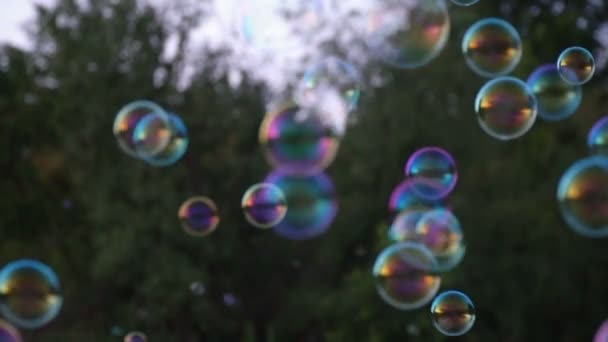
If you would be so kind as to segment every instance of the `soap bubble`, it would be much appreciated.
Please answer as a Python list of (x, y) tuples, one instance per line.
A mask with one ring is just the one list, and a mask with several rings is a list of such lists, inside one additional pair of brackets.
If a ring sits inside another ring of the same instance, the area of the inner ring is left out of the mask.
[(425, 213), (417, 223), (415, 233), (415, 239), (426, 246), (433, 254), (437, 262), (437, 271), (448, 271), (461, 262), (464, 256), (466, 248), (464, 242), (462, 230), (459, 221), (453, 213), (444, 209), (435, 209)]
[[(148, 156), (159, 152), (169, 143), (169, 135), (159, 133), (168, 127), (169, 123), (169, 116), (162, 108), (153, 102), (140, 100), (130, 103), (121, 108), (116, 116), (113, 127), (113, 131), (120, 148), (126, 153), (134, 157), (140, 157), (142, 154)], [(141, 131), (137, 138), (134, 133), (138, 124), (145, 116), (150, 116), (150, 123), (145, 131)]]
[(467, 30), (463, 38), (462, 45), (462, 49), (467, 65), (476, 73), (481, 76), (490, 78), (505, 75), (511, 72), (518, 64), (522, 55), (522, 42), (519, 33), (511, 24), (504, 20), (496, 18), (486, 18), (478, 21)]
[(594, 57), (587, 49), (580, 47), (570, 47), (563, 51), (558, 58), (557, 67), (562, 78), (570, 84), (579, 85), (586, 83), (592, 78), (596, 67)]
[(446, 291), (437, 296), (434, 300), (431, 306), (431, 313), (432, 321), (437, 330), (443, 334), (449, 336), (458, 336), (466, 334), (473, 326), (476, 318), (474, 305), (468, 296), (461, 292), (457, 291)]
[(582, 100), (582, 88), (568, 83), (562, 79), (557, 68), (554, 64), (547, 64), (537, 68), (529, 77), (527, 81), (527, 85), (537, 99), (538, 105), (538, 114), (540, 118), (549, 121), (556, 121), (565, 119), (571, 116), (578, 108)]
[(210, 234), (215, 231), (220, 220), (215, 202), (207, 197), (196, 196), (185, 201), (180, 207), (178, 213), (178, 217), (181, 222), (183, 230), (189, 235), (202, 237)]
[(417, 239), (416, 227), (421, 218), (432, 209), (406, 209), (398, 214), (391, 225), (388, 234), (390, 240), (397, 242), (412, 241), (416, 241)]
[(297, 176), (286, 174), (280, 171), (275, 171), (266, 177), (265, 182), (273, 184), (280, 188), (284, 194), (289, 207), (283, 220), (274, 227), (274, 231), (278, 234), (292, 240), (301, 240), (313, 238), (326, 232), (335, 218), (338, 208), (334, 186), (332, 180), (326, 175), (322, 173), (311, 176)]
[(478, 2), (480, 0), (452, 0), (453, 3), (460, 6), (470, 6)]
[[(142, 155), (141, 158), (149, 164), (154, 166), (163, 167), (172, 165), (182, 158), (186, 151), (189, 143), (187, 128), (181, 118), (175, 114), (169, 112), (169, 123), (168, 127), (169, 137), (167, 144), (163, 149), (151, 155)], [(141, 119), (135, 130), (134, 135), (137, 136), (143, 136), (147, 134), (146, 132), (153, 130), (152, 126), (159, 120), (155, 116), (149, 115)], [(161, 131), (165, 127), (161, 125), (160, 127)]]
[(13, 326), (7, 322), (3, 320), (0, 319), (0, 342), (23, 342), (20, 332)]
[(607, 320), (602, 323), (602, 324), (598, 329), (594, 337), (593, 342), (604, 342), (608, 341), (608, 320)]
[(557, 197), (562, 215), (567, 224), (576, 232), (584, 237), (597, 238), (608, 237), (608, 157), (594, 156), (576, 162), (565, 172), (560, 181), (557, 192)]
[(488, 82), (481, 88), (477, 95), (475, 103), (475, 109), (479, 123), (484, 131), (492, 137), (502, 140), (508, 140), (520, 137), (529, 131), (532, 127), (536, 119), (538, 106), (536, 97), (529, 89), (525, 83), (518, 79), (511, 77), (499, 77)]
[(7, 320), (20, 327), (31, 329), (38, 328), (48, 323), (58, 315), (62, 306), (63, 300), (60, 290), (59, 280), (53, 270), (48, 266), (36, 260), (22, 259), (8, 263), (0, 272), (0, 311)]
[[(406, 179), (397, 186), (395, 188), (391, 194), (389, 202), (389, 211), (393, 214), (397, 214), (403, 211), (407, 210), (424, 209), (445, 207), (445, 203), (439, 199), (433, 200), (419, 196), (417, 192), (413, 190), (413, 186), (422, 187), (422, 185), (417, 184), (425, 181), (423, 179)], [(426, 183), (425, 186), (431, 186), (436, 185), (433, 183)]]
[(241, 202), (241, 206), (248, 222), (254, 226), (260, 228), (269, 228), (274, 226), (283, 219), (288, 209), (285, 197), (281, 189), (273, 184), (266, 183), (252, 185), (245, 193)]
[(131, 332), (127, 334), (124, 338), (124, 342), (147, 342), (147, 338), (146, 335), (141, 332), (140, 332), (134, 331), (136, 332)]
[(411, 69), (425, 65), (438, 56), (445, 46), (450, 32), (450, 21), (447, 6), (444, 0), (384, 0), (379, 2), (369, 12), (368, 44), (371, 51), (384, 61), (392, 66)]
[(588, 145), (589, 149), (592, 154), (604, 155), (607, 156), (608, 154), (608, 116), (605, 116), (596, 122), (590, 131), (588, 135)]
[(439, 276), (430, 272), (436, 268), (436, 261), (432, 253), (423, 245), (412, 242), (402, 242), (390, 246), (382, 251), (376, 260), (373, 269), (373, 274), (376, 280), (376, 287), (381, 298), (390, 305), (402, 310), (413, 310), (428, 304), (438, 291), (441, 281)]
[(190, 290), (194, 295), (198, 296), (202, 296), (206, 291), (205, 285), (201, 282), (199, 281), (195, 281), (197, 282), (192, 282), (190, 285)]
[(420, 181), (413, 183), (412, 189), (421, 197), (433, 200), (444, 198), (452, 191), (456, 184), (458, 177), (455, 161), (451, 155), (446, 151), (438, 147), (426, 147), (416, 151), (408, 160), (405, 167), (405, 175), (410, 178), (417, 179)]

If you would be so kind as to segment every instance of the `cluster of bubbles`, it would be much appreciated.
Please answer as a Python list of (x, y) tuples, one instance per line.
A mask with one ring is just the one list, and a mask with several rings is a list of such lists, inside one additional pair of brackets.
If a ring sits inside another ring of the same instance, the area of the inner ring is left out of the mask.
[(145, 334), (141, 332), (135, 331), (131, 332), (128, 333), (128, 334), (124, 336), (124, 342), (147, 342), (148, 340)]
[(132, 102), (121, 108), (115, 118), (113, 132), (120, 148), (128, 155), (140, 159), (153, 166), (164, 167), (172, 165), (182, 158), (186, 151), (189, 143), (188, 132), (184, 123), (178, 115), (166, 111), (158, 105), (149, 101), (140, 100)]

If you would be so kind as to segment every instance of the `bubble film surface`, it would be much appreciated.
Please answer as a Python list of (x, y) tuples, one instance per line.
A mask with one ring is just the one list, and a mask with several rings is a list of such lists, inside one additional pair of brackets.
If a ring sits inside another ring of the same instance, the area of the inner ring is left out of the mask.
[(453, 3), (460, 6), (470, 6), (478, 2), (480, 0), (451, 0), (452, 2)]
[(460, 222), (452, 212), (444, 209), (435, 209), (425, 213), (417, 223), (415, 232), (417, 241), (425, 245), (433, 254), (437, 262), (437, 266), (436, 271), (448, 271), (460, 263), (464, 256), (466, 248)]
[(437, 296), (433, 301), (431, 308), (431, 315), (432, 321), (436, 329), (443, 334), (449, 336), (458, 336), (466, 334), (473, 326), (476, 318), (475, 309), (473, 303), (468, 296), (461, 292), (457, 291), (446, 291)]
[[(424, 209), (445, 207), (445, 204), (443, 200), (432, 200), (419, 196), (417, 192), (413, 190), (414, 186), (422, 187), (424, 185), (418, 184), (423, 181), (419, 179), (406, 179), (396, 186), (391, 194), (389, 202), (389, 213), (396, 214), (406, 210), (415, 210)], [(436, 185), (433, 183), (428, 183), (424, 186), (431, 186)]]
[(20, 327), (31, 329), (38, 328), (48, 323), (58, 315), (62, 306), (63, 298), (61, 294), (59, 281), (53, 270), (48, 266), (36, 260), (22, 259), (8, 263), (0, 272), (0, 311), (7, 320)]
[(309, 175), (317, 173), (323, 170), (334, 160), (339, 144), (339, 138), (329, 125), (324, 122), (321, 113), (313, 112), (291, 103), (280, 107), (276, 110), (267, 114), (261, 125), (259, 133), (259, 140), (268, 161), (273, 167), (286, 173), (301, 175)]
[(522, 43), (520, 36), (516, 29), (508, 22), (504, 20), (496, 18), (486, 18), (480, 20), (471, 26), (466, 32), (462, 41), (462, 49), (467, 65), (476, 73), (481, 76), (490, 78), (505, 75), (511, 72), (518, 64), (521, 58), (523, 50)]
[(570, 84), (579, 85), (586, 83), (594, 76), (596, 66), (594, 58), (590, 51), (581, 47), (570, 47), (563, 51), (558, 58), (557, 67), (562, 78)]
[(588, 147), (591, 153), (601, 155), (608, 156), (608, 116), (605, 116), (596, 122), (590, 131), (588, 135)]
[(250, 224), (259, 228), (269, 228), (279, 223), (285, 216), (288, 209), (286, 200), (282, 190), (278, 187), (270, 183), (262, 183), (251, 186), (245, 193), (242, 199), (241, 204), (245, 217)]
[(188, 234), (194, 236), (207, 236), (216, 230), (220, 220), (218, 213), (217, 207), (214, 201), (206, 197), (196, 196), (185, 201), (180, 207), (178, 211), (178, 217), (181, 223), (183, 230)]
[(598, 329), (595, 335), (594, 336), (593, 342), (604, 342), (608, 341), (608, 320), (607, 320), (602, 323), (602, 324)]
[(557, 197), (562, 216), (568, 225), (577, 233), (585, 237), (596, 238), (608, 237), (608, 158), (601, 156), (594, 156), (576, 162), (563, 175), (558, 186)]
[[(188, 131), (182, 119), (174, 113), (168, 113), (169, 117), (169, 123), (168, 130), (169, 138), (165, 147), (158, 152), (148, 156), (144, 154), (141, 156), (144, 161), (151, 165), (159, 167), (164, 167), (172, 165), (182, 158), (187, 150), (189, 143)], [(135, 129), (135, 136), (144, 136), (151, 133), (149, 131), (155, 129), (152, 128), (157, 120), (154, 116), (148, 115), (142, 119)], [(162, 132), (164, 133), (158, 132), (154, 135), (158, 136), (168, 132), (167, 131)], [(160, 130), (164, 129), (164, 126), (160, 125)]]
[(457, 182), (458, 176), (455, 160), (448, 152), (441, 148), (437, 147), (426, 147), (416, 151), (408, 160), (405, 166), (405, 175), (410, 178), (418, 180), (417, 182), (413, 182), (412, 190), (416, 192), (420, 197), (433, 200), (445, 198), (453, 190)]
[(147, 342), (147, 338), (146, 335), (140, 332), (129, 332), (124, 338), (124, 342)]
[(9, 323), (5, 321), (0, 319), (0, 342), (23, 342), (20, 332), (13, 326)]
[(554, 64), (546, 64), (536, 69), (529, 77), (527, 81), (527, 85), (537, 99), (538, 105), (538, 116), (542, 119), (549, 121), (556, 121), (568, 118), (574, 114), (579, 107), (582, 101), (582, 87), (570, 84), (563, 80), (557, 68)]
[(417, 241), (418, 235), (417, 237), (416, 229), (417, 225), (420, 220), (430, 209), (412, 209), (410, 210), (406, 209), (398, 214), (391, 225), (388, 232), (389, 239), (396, 242), (413, 241)]
[(137, 126), (144, 117), (151, 115), (151, 118), (156, 118), (156, 127), (167, 127), (169, 119), (168, 115), (161, 107), (154, 103), (149, 101), (142, 100), (129, 103), (119, 110), (115, 118), (113, 126), (113, 132), (120, 148), (126, 153), (134, 157), (139, 157), (141, 153), (155, 154), (164, 148), (168, 142), (168, 137), (164, 140), (157, 140), (155, 145), (153, 145), (152, 137), (147, 137), (149, 139), (141, 139), (146, 137), (144, 136), (136, 139), (134, 133)]
[(475, 103), (475, 110), (478, 121), (483, 130), (492, 137), (502, 140), (510, 140), (520, 137), (529, 131), (532, 127), (536, 119), (538, 106), (536, 97), (529, 89), (525, 83), (518, 79), (510, 77), (499, 77), (488, 82), (481, 88), (477, 95)]
[(372, 53), (388, 64), (396, 67), (409, 69), (424, 66), (440, 54), (445, 46), (450, 33), (450, 19), (448, 14), (447, 5), (444, 0), (409, 0), (405, 1), (391, 0), (381, 0), (369, 12), (368, 44)]
[(375, 262), (373, 269), (373, 274), (376, 281), (376, 288), (381, 298), (387, 303), (401, 310), (413, 310), (428, 304), (438, 291), (442, 279), (429, 271), (436, 267), (436, 262), (431, 252), (423, 245), (412, 242), (401, 242), (388, 247), (380, 253)]
[(333, 181), (326, 175), (322, 173), (311, 176), (296, 176), (283, 173), (284, 172), (276, 171), (266, 177), (265, 182), (273, 184), (281, 189), (289, 206), (284, 218), (278, 224), (274, 226), (274, 231), (278, 234), (286, 238), (293, 240), (303, 240), (313, 238), (326, 232), (334, 220), (338, 210), (338, 204)]

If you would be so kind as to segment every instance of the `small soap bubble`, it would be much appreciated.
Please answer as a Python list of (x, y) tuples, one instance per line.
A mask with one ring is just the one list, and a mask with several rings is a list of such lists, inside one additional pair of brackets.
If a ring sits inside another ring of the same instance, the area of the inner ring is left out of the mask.
[(48, 323), (58, 315), (62, 306), (63, 298), (61, 294), (59, 281), (53, 270), (48, 266), (36, 260), (22, 259), (7, 264), (0, 272), (0, 311), (7, 320), (20, 327), (30, 329), (38, 328)]
[(178, 217), (180, 220), (183, 229), (187, 234), (200, 237), (208, 235), (215, 231), (220, 220), (215, 202), (207, 197), (196, 196), (185, 201), (180, 207), (178, 211)]
[(124, 342), (147, 342), (147, 338), (145, 334), (141, 332), (135, 331), (127, 334), (124, 338)]
[(462, 45), (462, 49), (467, 65), (476, 73), (481, 76), (491, 78), (508, 74), (517, 66), (520, 61), (523, 52), (521, 37), (515, 28), (508, 22), (504, 20), (496, 18), (486, 18), (478, 21), (471, 26), (466, 32), (463, 38)]
[(433, 254), (437, 262), (437, 266), (436, 271), (444, 272), (449, 270), (456, 266), (463, 259), (466, 249), (460, 222), (452, 212), (444, 209), (435, 209), (425, 213), (417, 223), (415, 232), (417, 241), (425, 245)]
[(557, 198), (563, 218), (566, 222), (576, 233), (589, 238), (601, 238), (608, 237), (608, 157), (600, 156), (594, 156), (577, 161), (565, 172), (559, 183), (557, 191)]
[(594, 58), (590, 51), (581, 47), (571, 47), (566, 49), (558, 56), (557, 67), (562, 78), (567, 82), (574, 85), (580, 85), (588, 82), (593, 77), (596, 67)]
[(500, 140), (508, 140), (515, 139), (522, 136), (531, 129), (536, 119), (538, 106), (536, 97), (534, 95), (523, 81), (512, 77), (499, 77), (488, 82), (481, 88), (477, 95), (475, 103), (475, 109), (478, 121), (483, 130), (489, 135)]
[(229, 307), (231, 307), (236, 306), (237, 302), (237, 299), (234, 294), (228, 292), (223, 295), (223, 300), (225, 305)]
[(480, 1), (478, 0), (452, 0), (452, 4), (453, 3), (460, 6), (470, 6)]
[(608, 116), (605, 116), (596, 122), (590, 131), (588, 135), (588, 147), (591, 153), (594, 154), (608, 156)]
[[(417, 192), (413, 190), (413, 186), (422, 187), (423, 185), (419, 183), (424, 181), (420, 179), (406, 179), (396, 186), (391, 194), (389, 201), (389, 212), (394, 215), (407, 210), (427, 210), (433, 208), (445, 207), (444, 201), (439, 199), (433, 200), (419, 196)], [(432, 186), (433, 184), (427, 182), (426, 186)]]
[[(169, 122), (168, 131), (164, 130), (164, 126), (160, 125), (161, 133), (156, 134), (157, 137), (161, 134), (169, 134), (168, 142), (162, 150), (150, 155), (142, 154), (140, 157), (150, 165), (160, 167), (165, 167), (175, 164), (186, 152), (189, 142), (188, 132), (184, 123), (180, 117), (172, 113), (168, 113), (169, 117)], [(158, 119), (154, 116), (148, 115), (141, 120), (137, 126), (134, 133), (135, 136), (144, 136), (155, 129), (151, 127), (158, 123)]]
[(461, 292), (457, 291), (446, 291), (437, 296), (434, 300), (431, 306), (431, 312), (432, 322), (438, 331), (447, 336), (458, 336), (466, 334), (474, 325), (476, 317), (474, 305), (468, 296)]
[(206, 290), (205, 286), (202, 282), (198, 281), (197, 281), (190, 284), (190, 289), (193, 294), (197, 296), (201, 296), (205, 294)]
[[(167, 113), (158, 105), (152, 102), (142, 100), (129, 103), (121, 108), (116, 116), (113, 127), (113, 132), (121, 149), (126, 153), (131, 156), (139, 158), (141, 153), (146, 154), (152, 154), (157, 153), (163, 149), (168, 143), (169, 137), (161, 134), (153, 135), (146, 135), (151, 133), (152, 126), (160, 129), (168, 127), (169, 117)], [(148, 130), (141, 132), (137, 140), (134, 134), (137, 126), (145, 116), (150, 116), (150, 121), (154, 121), (155, 125), (150, 124)], [(158, 138), (156, 141), (152, 138)]]
[(420, 180), (413, 183), (412, 189), (421, 197), (426, 199), (435, 200), (441, 199), (449, 195), (455, 186), (458, 178), (455, 160), (448, 152), (441, 148), (437, 147), (426, 147), (416, 151), (408, 160), (405, 167), (405, 175), (410, 178)]
[(376, 288), (381, 298), (387, 303), (401, 310), (413, 310), (428, 304), (438, 291), (441, 281), (441, 277), (431, 272), (437, 265), (434, 256), (424, 245), (412, 242), (402, 242), (390, 246), (383, 250), (377, 258), (373, 268), (373, 274), (376, 281)]
[(582, 101), (582, 87), (570, 84), (562, 79), (557, 68), (554, 64), (547, 64), (537, 68), (529, 77), (527, 81), (527, 85), (537, 99), (538, 105), (538, 115), (541, 119), (549, 121), (559, 121), (570, 117), (575, 113)]
[(241, 204), (245, 217), (249, 223), (258, 228), (269, 228), (274, 226), (280, 222), (285, 216), (288, 209), (285, 197), (281, 189), (273, 184), (267, 183), (260, 183), (252, 186), (244, 193)]
[(18, 329), (17, 329), (9, 323), (5, 321), (0, 319), (0, 342), (22, 342), (23, 340), (20, 333)]

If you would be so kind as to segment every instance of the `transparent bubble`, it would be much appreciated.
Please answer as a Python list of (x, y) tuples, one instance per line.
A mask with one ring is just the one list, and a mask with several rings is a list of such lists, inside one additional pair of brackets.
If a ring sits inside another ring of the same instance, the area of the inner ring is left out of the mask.
[(466, 32), (463, 38), (462, 45), (462, 49), (467, 65), (476, 73), (481, 76), (490, 78), (505, 75), (511, 72), (518, 64), (521, 58), (523, 49), (520, 36), (516, 29), (509, 23), (504, 20), (496, 18), (486, 18), (478, 21), (471, 26)]
[[(157, 133), (169, 125), (169, 116), (161, 107), (152, 102), (143, 100), (130, 103), (121, 108), (116, 116), (113, 127), (113, 131), (120, 148), (126, 153), (134, 157), (147, 156), (160, 152), (169, 142), (169, 136), (158, 134), (151, 134), (153, 126), (158, 129)], [(145, 116), (151, 116), (150, 121), (154, 121), (154, 125), (150, 124), (150, 129), (143, 132), (136, 138), (135, 133), (136, 127)]]
[(138, 124), (134, 132), (135, 137), (149, 135), (156, 129), (160, 130), (152, 135), (158, 137), (163, 136), (162, 140), (164, 141), (164, 134), (169, 134), (168, 142), (162, 150), (150, 155), (142, 154), (141, 156), (144, 161), (153, 166), (164, 167), (175, 164), (185, 153), (189, 143), (188, 132), (184, 123), (180, 117), (172, 113), (168, 113), (169, 117), (169, 126), (165, 127), (161, 122), (159, 126), (159, 120), (156, 116), (150, 115), (143, 118)]
[(608, 156), (608, 116), (605, 116), (596, 122), (590, 131), (588, 135), (588, 146), (591, 153), (595, 154)]
[(458, 336), (466, 334), (474, 325), (476, 317), (474, 305), (468, 296), (461, 292), (457, 291), (446, 291), (437, 296), (434, 300), (431, 306), (431, 313), (432, 321), (437, 330), (443, 334), (449, 336)]
[(594, 57), (587, 49), (580, 47), (570, 47), (563, 51), (558, 58), (557, 67), (562, 78), (570, 84), (579, 85), (586, 83), (593, 77), (596, 67)]
[(450, 20), (445, 0), (383, 0), (378, 2), (369, 12), (368, 43), (370, 49), (378, 58), (395, 67), (412, 69), (425, 65), (438, 56), (445, 46), (450, 32)]
[(294, 99), (297, 104), (303, 107), (310, 107), (322, 101), (323, 93), (329, 89), (335, 90), (342, 96), (348, 111), (352, 111), (356, 109), (360, 95), (360, 91), (361, 79), (358, 70), (351, 64), (337, 57), (328, 57), (315, 64), (311, 65), (306, 71), (303, 77), (296, 86), (294, 93)]
[[(421, 188), (423, 185), (418, 183), (424, 182), (424, 179), (406, 179), (396, 186), (390, 197), (389, 204), (389, 212), (393, 214), (397, 214), (406, 210), (411, 210), (435, 208), (445, 207), (444, 201), (439, 199), (433, 200), (419, 196), (417, 192), (413, 190), (414, 186)], [(426, 186), (431, 186), (436, 185), (433, 183), (426, 183)]]
[(492, 137), (502, 140), (508, 140), (520, 137), (529, 131), (532, 127), (536, 119), (538, 106), (536, 97), (530, 90), (525, 83), (518, 79), (510, 77), (499, 77), (488, 82), (481, 88), (477, 95), (475, 103), (475, 109), (479, 123), (484, 131)]
[(23, 342), (20, 332), (13, 326), (9, 323), (5, 321), (0, 319), (0, 342)]
[(187, 200), (179, 207), (178, 216), (181, 222), (183, 230), (189, 235), (202, 237), (210, 234), (215, 231), (220, 220), (215, 202), (207, 197), (196, 196)]
[(423, 245), (412, 242), (402, 242), (390, 246), (381, 252), (374, 263), (373, 272), (376, 282), (376, 288), (381, 298), (390, 305), (402, 310), (413, 310), (428, 304), (438, 291), (441, 281), (439, 276), (430, 272), (436, 267), (436, 261), (430, 251)]
[(398, 214), (391, 225), (388, 234), (390, 240), (397, 242), (412, 241), (416, 241), (417, 237), (416, 228), (419, 221), (430, 209), (406, 209)]
[(452, 4), (453, 3), (460, 6), (470, 6), (478, 2), (480, 0), (452, 0)]
[(578, 161), (565, 172), (560, 181), (557, 192), (557, 197), (562, 215), (568, 225), (576, 232), (581, 235), (592, 238), (608, 237), (608, 157), (595, 156)]
[(205, 294), (206, 290), (205, 286), (202, 282), (198, 281), (197, 281), (190, 284), (190, 290), (193, 294), (197, 296), (201, 296)]
[(538, 114), (540, 118), (549, 121), (556, 121), (566, 119), (575, 113), (582, 101), (582, 87), (569, 84), (562, 79), (557, 68), (554, 64), (546, 64), (536, 69), (529, 77), (527, 81), (527, 85), (537, 99), (538, 105)]
[(458, 178), (458, 175), (454, 158), (446, 151), (438, 147), (426, 147), (416, 151), (408, 160), (405, 167), (405, 175), (410, 178), (420, 180), (413, 183), (412, 190), (416, 192), (420, 197), (433, 200), (441, 199), (449, 195), (455, 186)]
[(436, 209), (427, 212), (421, 217), (416, 226), (415, 232), (417, 241), (425, 245), (433, 254), (437, 262), (437, 266), (436, 271), (448, 271), (461, 262), (464, 256), (466, 248), (461, 227), (459, 221), (453, 213), (444, 209)]
[(21, 259), (7, 264), (0, 272), (0, 311), (7, 320), (20, 327), (30, 329), (39, 328), (54, 319), (59, 313), (63, 302), (63, 298), (60, 292), (59, 280), (53, 270), (48, 266), (38, 261), (27, 259)]
[(223, 300), (225, 305), (229, 307), (232, 307), (237, 305), (238, 304), (238, 300), (234, 294), (228, 292), (223, 295)]
[(274, 184), (282, 190), (288, 204), (289, 208), (283, 220), (274, 227), (274, 231), (278, 234), (286, 238), (293, 240), (301, 240), (313, 238), (326, 232), (335, 218), (338, 210), (338, 205), (335, 190), (332, 180), (326, 175), (322, 173), (312, 176), (295, 176), (286, 174), (279, 171), (275, 171), (266, 177), (265, 182)]
[(147, 342), (147, 338), (145, 334), (141, 332), (134, 331), (127, 334), (124, 338), (124, 342)]
[(310, 175), (320, 172), (333, 162), (339, 145), (339, 140), (335, 131), (323, 121), (323, 114), (309, 111), (309, 108), (303, 108), (291, 103), (279, 107), (276, 111), (268, 113), (262, 122), (259, 133), (259, 140), (265, 152), (266, 158), (273, 167), (287, 173), (301, 175)]
[(274, 226), (280, 222), (285, 216), (288, 210), (287, 203), (282, 190), (278, 187), (269, 183), (262, 183), (251, 186), (245, 193), (242, 199), (241, 204), (245, 217), (249, 223), (258, 228), (269, 228)]
[(604, 342), (608, 341), (608, 320), (607, 320), (602, 323), (602, 324), (598, 329), (594, 337), (593, 342)]

